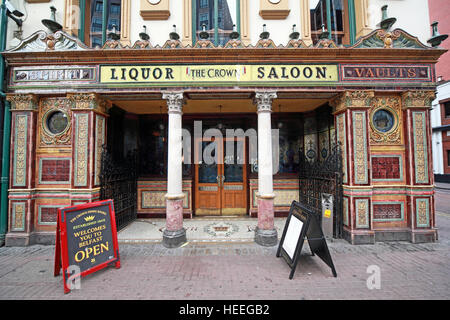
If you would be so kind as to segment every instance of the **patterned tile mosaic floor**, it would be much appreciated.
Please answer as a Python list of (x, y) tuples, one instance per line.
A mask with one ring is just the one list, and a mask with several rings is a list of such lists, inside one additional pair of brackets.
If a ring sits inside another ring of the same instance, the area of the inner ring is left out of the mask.
[[(257, 222), (257, 218), (249, 218), (223, 217), (217, 218), (205, 218), (185, 219), (182, 224), (186, 230), (186, 235), (188, 242), (198, 242), (202, 243), (213, 242), (254, 242), (254, 232)], [(161, 242), (163, 233), (165, 226), (165, 219), (137, 219), (118, 233), (118, 239), (119, 243), (147, 243)], [(283, 231), (286, 218), (275, 218), (274, 224), (280, 238)]]

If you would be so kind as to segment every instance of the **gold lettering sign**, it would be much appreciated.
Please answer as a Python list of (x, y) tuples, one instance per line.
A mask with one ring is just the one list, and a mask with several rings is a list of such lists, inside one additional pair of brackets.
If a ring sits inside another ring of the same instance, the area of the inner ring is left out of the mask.
[(315, 83), (326, 83), (338, 81), (338, 69), (337, 65), (322, 64), (315, 64), (309, 65), (298, 64), (294, 65), (165, 65), (113, 66), (100, 66), (101, 75), (100, 79), (101, 83), (113, 84), (116, 83), (156, 85), (180, 85), (199, 84), (204, 83), (208, 85), (222, 84), (257, 85), (268, 84), (276, 86), (281, 85), (297, 84), (302, 82)]

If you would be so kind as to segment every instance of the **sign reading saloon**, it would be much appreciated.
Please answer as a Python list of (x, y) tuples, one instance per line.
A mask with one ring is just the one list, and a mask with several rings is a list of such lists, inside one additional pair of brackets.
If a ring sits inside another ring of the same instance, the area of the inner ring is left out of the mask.
[(100, 82), (109, 84), (118, 83), (131, 83), (151, 85), (195, 84), (204, 83), (210, 85), (227, 83), (228, 84), (249, 85), (266, 83), (275, 85), (280, 84), (284, 85), (304, 83), (329, 83), (338, 81), (338, 66), (335, 64), (311, 64), (307, 65), (298, 64), (294, 65), (168, 65), (145, 65), (133, 66), (109, 65), (100, 67)]

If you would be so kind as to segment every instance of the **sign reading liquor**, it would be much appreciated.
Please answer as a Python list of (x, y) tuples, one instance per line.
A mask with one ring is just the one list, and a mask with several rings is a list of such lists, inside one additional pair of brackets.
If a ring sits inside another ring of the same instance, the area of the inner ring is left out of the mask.
[(329, 83), (338, 81), (338, 68), (337, 64), (310, 64), (306, 65), (298, 64), (293, 65), (135, 65), (131, 66), (125, 65), (108, 65), (100, 66), (100, 82), (107, 84), (121, 83), (128, 84), (142, 84), (159, 86), (182, 85), (197, 85), (203, 83), (209, 85), (221, 85), (226, 84), (247, 85), (258, 84), (256, 85), (269, 84), (274, 86), (281, 85), (297, 85), (301, 83)]
[(55, 257), (54, 276), (59, 275), (61, 268), (63, 272), (64, 288), (64, 292), (68, 293), (71, 289), (68, 281), (77, 277), (81, 277), (114, 264), (116, 268), (120, 268), (120, 262), (113, 204), (113, 200), (105, 200), (86, 204), (58, 209), (56, 241), (55, 250)]

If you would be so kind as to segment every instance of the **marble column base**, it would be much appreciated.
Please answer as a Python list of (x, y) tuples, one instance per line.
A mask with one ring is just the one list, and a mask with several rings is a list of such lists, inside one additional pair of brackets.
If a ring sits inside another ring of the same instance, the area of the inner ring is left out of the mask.
[(168, 248), (175, 248), (186, 242), (186, 231), (183, 227), (183, 199), (180, 199), (180, 195), (172, 198), (166, 197), (166, 227), (163, 233), (163, 245)]
[(261, 229), (257, 227), (256, 226), (255, 232), (255, 236), (254, 241), (258, 244), (262, 246), (273, 246), (277, 245), (278, 241), (278, 237), (276, 228), (267, 230), (268, 229)]
[(257, 201), (258, 205), (258, 223), (257, 227), (255, 231), (255, 242), (260, 245), (265, 246), (273, 246), (277, 244), (278, 240), (277, 232), (274, 226), (274, 209), (273, 202), (274, 204), (273, 196), (271, 195), (266, 197), (260, 196)]
[(183, 244), (183, 243), (187, 242), (186, 236), (186, 232), (185, 228), (182, 228), (182, 229), (174, 231), (167, 230), (164, 230), (163, 235), (163, 239), (162, 243), (164, 247), (169, 248), (176, 248)]

